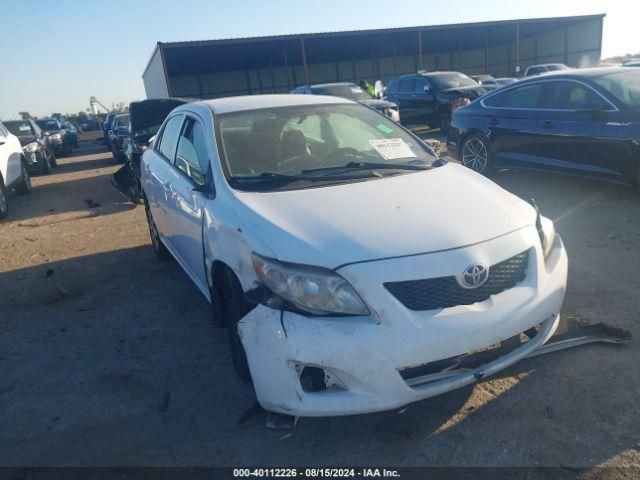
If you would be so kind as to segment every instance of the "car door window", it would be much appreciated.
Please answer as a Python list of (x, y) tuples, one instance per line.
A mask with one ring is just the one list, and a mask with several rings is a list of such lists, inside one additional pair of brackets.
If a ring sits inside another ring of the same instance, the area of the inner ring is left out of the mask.
[(416, 80), (413, 78), (406, 78), (401, 81), (399, 88), (399, 92), (402, 93), (412, 93), (414, 92)]
[(553, 81), (546, 83), (543, 108), (559, 110), (574, 110), (583, 105), (588, 104), (594, 104), (598, 105), (603, 109), (610, 109), (610, 106), (602, 97), (586, 86), (576, 82), (566, 81)]
[(416, 79), (415, 82), (414, 93), (422, 93), (422, 94), (426, 92), (425, 88), (429, 87), (428, 82), (424, 79)]
[(182, 132), (179, 138), (175, 163), (176, 167), (183, 172), (197, 184), (201, 186), (205, 184), (205, 177), (209, 170), (209, 157), (207, 153), (204, 130), (201, 124), (193, 118), (187, 118)]
[(161, 137), (158, 150), (165, 158), (173, 162), (176, 146), (184, 118), (183, 115), (177, 115), (170, 118), (165, 125)]
[(541, 83), (536, 83), (515, 88), (492, 95), (483, 100), (483, 104), (488, 107), (505, 108), (511, 108), (526, 109), (539, 108), (543, 84)]

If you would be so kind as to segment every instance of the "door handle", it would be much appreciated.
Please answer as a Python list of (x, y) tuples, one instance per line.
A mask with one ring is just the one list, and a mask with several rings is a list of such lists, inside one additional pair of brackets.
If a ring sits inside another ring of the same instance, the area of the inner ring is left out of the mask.
[(547, 129), (553, 127), (553, 122), (549, 120), (546, 120), (541, 123), (541, 127)]
[(499, 120), (495, 117), (490, 117), (489, 122), (490, 125), (497, 125), (499, 124)]

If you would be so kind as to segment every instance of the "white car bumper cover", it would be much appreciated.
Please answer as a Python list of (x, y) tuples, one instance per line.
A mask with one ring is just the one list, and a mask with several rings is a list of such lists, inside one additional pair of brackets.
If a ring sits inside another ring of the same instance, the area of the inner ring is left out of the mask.
[[(534, 227), (529, 227), (480, 244), (448, 251), (344, 266), (337, 271), (351, 283), (368, 305), (372, 313), (367, 317), (329, 318), (308, 317), (259, 305), (239, 322), (239, 331), (247, 356), (258, 401), (266, 410), (297, 416), (343, 415), (387, 410), (459, 388), (491, 375), (521, 359), (546, 342), (554, 334), (559, 322), (559, 312), (565, 295), (568, 261), (562, 242), (558, 236), (549, 257), (544, 262), (537, 233)], [(473, 263), (493, 265), (530, 248), (526, 278), (517, 285), (478, 303), (428, 311), (412, 311), (399, 302), (384, 286), (384, 282), (429, 278), (458, 274)], [(514, 350), (474, 369), (455, 371), (407, 380), (399, 374), (402, 369), (464, 354), (512, 337), (540, 324), (539, 333)], [(338, 387), (322, 391), (305, 391), (300, 382), (300, 370), (305, 366), (322, 368), (328, 378), (333, 379)]]

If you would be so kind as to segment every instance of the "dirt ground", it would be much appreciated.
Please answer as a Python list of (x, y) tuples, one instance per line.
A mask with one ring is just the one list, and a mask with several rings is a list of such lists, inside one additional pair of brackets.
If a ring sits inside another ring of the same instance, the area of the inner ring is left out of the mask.
[[(622, 346), (589, 346), (528, 360), (474, 386), (386, 413), (335, 418), (301, 419), (293, 432), (267, 431), (250, 389), (235, 377), (231, 367), (225, 330), (213, 327), (207, 303), (174, 262), (158, 263), (151, 249), (143, 208), (124, 202), (110, 183), (110, 176), (118, 167), (100, 143), (83, 139), (80, 148), (50, 175), (33, 177), (34, 192), (28, 197), (10, 197), (10, 216), (0, 224), (0, 466), (150, 466), (314, 465), (561, 466), (568, 468), (599, 466), (640, 466), (640, 348), (637, 340)], [(636, 338), (640, 335), (640, 194), (628, 187), (548, 174), (508, 172), (495, 175), (496, 182), (524, 199), (535, 197), (544, 214), (554, 219), (568, 251), (570, 262), (569, 285), (562, 316), (595, 322), (606, 321), (631, 330)]]

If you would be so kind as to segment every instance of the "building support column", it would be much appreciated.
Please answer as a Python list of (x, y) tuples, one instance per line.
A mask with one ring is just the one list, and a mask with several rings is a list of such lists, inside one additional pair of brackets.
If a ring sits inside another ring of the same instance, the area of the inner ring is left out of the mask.
[(484, 59), (484, 62), (485, 74), (489, 74), (488, 61), (488, 57), (489, 41), (488, 34), (486, 34), (485, 37)]
[(420, 29), (418, 32), (418, 41), (419, 61), (419, 69), (422, 70), (424, 69), (423, 54), (423, 47), (422, 42), (423, 44), (422, 32)]
[(519, 23), (516, 23), (516, 32), (515, 37), (516, 47), (516, 58), (515, 65), (516, 73), (520, 73), (520, 27)]
[(568, 54), (569, 34), (569, 28), (565, 26), (564, 37), (564, 64), (568, 66)]
[(305, 77), (305, 82), (308, 86), (309, 82), (310, 84), (309, 79), (307, 61), (305, 45), (304, 41), (304, 37), (301, 36), (300, 39), (303, 64)]

